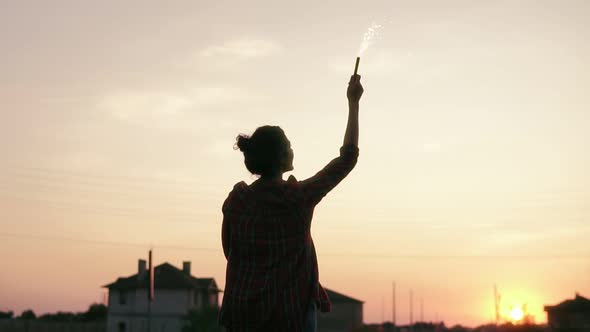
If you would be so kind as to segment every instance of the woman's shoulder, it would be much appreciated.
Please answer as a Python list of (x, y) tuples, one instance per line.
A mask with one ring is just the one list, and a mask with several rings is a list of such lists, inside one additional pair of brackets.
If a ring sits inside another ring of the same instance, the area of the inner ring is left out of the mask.
[(297, 181), (296, 176), (290, 175), (285, 183), (286, 183), (286, 185), (287, 191), (289, 196), (297, 200), (301, 200), (303, 197), (303, 192), (302, 188), (301, 183), (298, 179)]
[(238, 203), (243, 200), (244, 194), (245, 191), (249, 189), (248, 185), (243, 181), (240, 181), (234, 185), (232, 189), (229, 193), (223, 204), (222, 210), (225, 211), (231, 208), (236, 205), (242, 205)]
[[(269, 186), (276, 187), (276, 184), (260, 184), (255, 182), (249, 185), (245, 181), (240, 181), (235, 184), (232, 189), (229, 193), (226, 200), (233, 198), (243, 197), (250, 194), (254, 196), (263, 192), (267, 190)], [(290, 175), (286, 181), (279, 185), (279, 187), (294, 189), (296, 189), (300, 187), (301, 182), (296, 179), (294, 175)]]
[(301, 183), (294, 175), (290, 175), (286, 181), (285, 182), (287, 188), (291, 191), (300, 192), (301, 190)]
[(239, 181), (241, 182), (237, 182), (233, 187), (232, 192), (237, 191), (239, 191), (249, 187), (244, 181)]
[(249, 189), (249, 187), (244, 181), (240, 181), (233, 186), (231, 191), (230, 191), (226, 200), (236, 196), (240, 195), (245, 191)]

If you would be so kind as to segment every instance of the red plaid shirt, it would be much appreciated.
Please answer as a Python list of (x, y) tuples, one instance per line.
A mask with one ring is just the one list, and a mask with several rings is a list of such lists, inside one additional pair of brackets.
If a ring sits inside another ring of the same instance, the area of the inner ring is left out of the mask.
[(227, 259), (226, 282), (220, 314), (220, 323), (233, 331), (301, 331), (305, 315), (311, 301), (315, 301), (322, 312), (328, 312), (332, 309), (328, 296), (320, 284), (316, 253), (310, 231), (314, 208), (328, 192), (334, 188), (355, 167), (358, 156), (358, 147), (351, 145), (340, 148), (340, 156), (334, 159), (318, 173), (305, 181), (298, 181), (291, 175), (286, 182), (274, 183), (260, 183), (250, 186), (243, 182), (237, 183), (223, 204), (222, 240), (224, 253)]

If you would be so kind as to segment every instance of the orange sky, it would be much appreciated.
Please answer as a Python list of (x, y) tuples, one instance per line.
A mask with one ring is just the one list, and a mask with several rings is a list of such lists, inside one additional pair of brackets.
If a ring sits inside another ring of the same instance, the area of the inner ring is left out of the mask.
[(409, 289), (415, 293), (415, 319), (420, 318), (419, 301), (424, 300), (424, 319), (473, 325), (493, 320), (493, 284), (499, 285), (504, 309), (526, 303), (539, 322), (546, 320), (541, 306), (573, 297), (576, 291), (590, 296), (589, 205), (590, 134), (589, 3), (585, 1), (428, 1), (424, 0), (279, 4), (273, 1), (200, 3), (184, 1), (158, 6), (139, 1), (87, 3), (60, 1), (33, 4), (23, 0), (0, 10), (0, 155), (0, 262), (0, 310), (33, 308), (37, 312), (84, 309), (90, 302), (102, 300), (101, 285), (135, 272), (138, 257), (146, 257), (149, 245), (155, 246), (155, 260), (180, 266), (182, 260), (191, 260), (196, 277), (214, 277), (223, 288), (225, 266), (220, 244), (221, 203), (235, 182), (255, 180), (244, 169), (240, 154), (232, 149), (237, 133), (250, 133), (261, 124), (282, 125), (295, 148), (295, 176), (301, 179), (311, 175), (337, 154), (346, 119), (345, 89), (363, 33), (374, 22), (384, 25), (380, 37), (363, 55), (359, 71), (366, 91), (361, 104), (360, 158), (356, 169), (316, 210), (313, 228), (323, 285), (365, 301), (365, 322), (391, 320), (391, 282), (397, 281), (399, 323), (408, 322)]

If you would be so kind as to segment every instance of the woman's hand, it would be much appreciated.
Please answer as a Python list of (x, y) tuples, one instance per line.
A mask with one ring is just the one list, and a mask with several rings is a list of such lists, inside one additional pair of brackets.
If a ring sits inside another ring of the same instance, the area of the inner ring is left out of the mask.
[(361, 75), (353, 75), (350, 79), (347, 91), (347, 97), (349, 101), (349, 103), (359, 103), (361, 97), (364, 91), (363, 87), (360, 82)]

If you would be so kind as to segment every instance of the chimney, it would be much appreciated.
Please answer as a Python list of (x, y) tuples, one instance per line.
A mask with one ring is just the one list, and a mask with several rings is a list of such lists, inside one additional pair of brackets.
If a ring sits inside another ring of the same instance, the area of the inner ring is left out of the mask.
[(138, 262), (138, 279), (141, 280), (145, 277), (146, 273), (147, 273), (146, 260), (142, 259), (139, 259)]
[(183, 264), (183, 272), (187, 274), (187, 275), (191, 275), (191, 262), (189, 261), (184, 261)]

